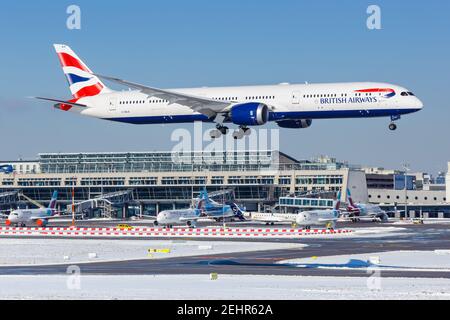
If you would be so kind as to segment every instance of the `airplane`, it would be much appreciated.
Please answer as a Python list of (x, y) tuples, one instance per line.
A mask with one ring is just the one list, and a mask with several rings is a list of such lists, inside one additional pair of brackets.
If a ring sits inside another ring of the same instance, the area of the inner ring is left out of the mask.
[(154, 223), (155, 226), (164, 225), (171, 228), (175, 225), (185, 224), (189, 227), (195, 228), (198, 220), (203, 219), (207, 219), (214, 220), (218, 222), (228, 218), (229, 219), (236, 217), (241, 220), (244, 219), (242, 212), (236, 204), (228, 204), (222, 205), (210, 199), (206, 189), (203, 189), (200, 194), (193, 209), (169, 210), (163, 211), (158, 214)]
[(369, 218), (375, 221), (379, 219), (383, 222), (388, 222), (388, 216), (387, 212), (381, 209), (378, 205), (370, 204), (354, 203), (349, 189), (347, 189), (348, 204), (347, 209), (346, 215), (350, 217), (352, 221), (356, 222), (363, 218)]
[(336, 227), (336, 223), (339, 219), (341, 215), (340, 206), (341, 193), (339, 192), (337, 196), (337, 199), (334, 204), (334, 208), (330, 210), (316, 210), (306, 211), (299, 213), (296, 219), (296, 223), (298, 226), (302, 226), (306, 229), (311, 229), (311, 226), (318, 225), (326, 225), (328, 230), (334, 230)]
[(258, 212), (256, 213), (252, 213), (251, 216), (251, 220), (253, 221), (262, 222), (266, 224), (267, 225), (274, 225), (280, 223), (280, 224), (285, 223), (295, 223), (297, 218), (298, 214), (290, 213), (264, 213)]
[(14, 169), (12, 165), (0, 165), (0, 173), (10, 174), (14, 172)]
[(15, 210), (10, 213), (6, 222), (6, 226), (20, 226), (24, 227), (30, 224), (35, 224), (40, 227), (45, 227), (50, 219), (55, 219), (57, 196), (58, 198), (58, 192), (54, 191), (52, 198), (48, 207), (46, 208), (42, 206), (37, 209), (19, 209)]
[[(316, 119), (389, 117), (390, 119), (389, 130), (397, 130), (396, 122), (401, 116), (419, 111), (423, 108), (423, 104), (411, 91), (400, 86), (385, 83), (367, 82), (317, 84), (292, 84), (283, 83), (279, 85), (172, 89), (160, 89), (112, 77), (94, 74), (69, 46), (62, 44), (54, 44), (55, 49), (67, 80), (73, 97), (69, 100), (41, 97), (35, 98), (56, 103), (55, 108), (105, 120), (133, 124), (153, 124), (188, 123), (198, 121), (216, 124), (216, 129), (210, 131), (211, 138), (216, 139), (229, 133), (228, 123), (238, 127), (232, 134), (234, 139), (241, 139), (251, 134), (251, 127), (256, 127), (275, 122), (281, 128), (296, 129), (309, 128)], [(107, 87), (100, 79), (116, 83), (131, 88), (127, 91), (115, 91)]]
[(233, 202), (228, 202), (227, 204), (229, 205), (231, 209), (234, 213), (234, 217), (238, 218), (239, 221), (247, 221), (245, 217), (245, 214), (243, 210), (237, 205)]

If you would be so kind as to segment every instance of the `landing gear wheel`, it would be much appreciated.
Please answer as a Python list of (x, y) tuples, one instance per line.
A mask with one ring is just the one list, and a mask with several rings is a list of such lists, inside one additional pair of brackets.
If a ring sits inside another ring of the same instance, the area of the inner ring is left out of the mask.
[(244, 133), (245, 136), (250, 136), (252, 132), (253, 131), (249, 128), (245, 127), (246, 128), (241, 128), (241, 129)]
[(222, 136), (222, 132), (220, 130), (216, 129), (211, 131), (210, 132), (210, 136), (212, 139), (216, 139), (221, 137)]
[(243, 138), (245, 133), (240, 129), (233, 132), (233, 137), (235, 140), (239, 140)]
[(389, 130), (393, 131), (397, 130), (397, 125), (395, 123), (391, 123), (389, 126)]
[(221, 127), (217, 129), (221, 132), (222, 135), (227, 135), (229, 132), (229, 128), (227, 127)]

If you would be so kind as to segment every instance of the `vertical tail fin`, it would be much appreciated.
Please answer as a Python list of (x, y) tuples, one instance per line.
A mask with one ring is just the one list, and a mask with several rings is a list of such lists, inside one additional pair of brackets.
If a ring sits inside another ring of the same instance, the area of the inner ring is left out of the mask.
[(230, 201), (229, 205), (233, 212), (235, 217), (237, 217), (239, 220), (244, 221), (246, 220), (242, 211), (235, 203), (231, 202)]
[(350, 189), (347, 189), (347, 195), (348, 201), (351, 207), (355, 207), (355, 205), (352, 198), (351, 194)]
[(200, 193), (197, 199), (196, 204), (196, 209), (200, 210), (204, 210), (206, 209), (206, 205), (209, 204), (209, 198), (208, 193), (206, 188), (204, 188)]
[(335, 200), (334, 206), (334, 210), (340, 210), (341, 198), (341, 192), (339, 191), (337, 195), (336, 202)]
[(48, 208), (50, 209), (54, 209), (56, 208), (57, 198), (58, 196), (58, 192), (56, 191), (54, 191), (53, 195)]
[(74, 99), (79, 99), (84, 97), (95, 96), (102, 93), (108, 93), (113, 91), (104, 85), (98, 77), (94, 76), (92, 71), (87, 66), (76, 54), (69, 46), (61, 44), (54, 44), (54, 46), (65, 75), (68, 81), (70, 89)]

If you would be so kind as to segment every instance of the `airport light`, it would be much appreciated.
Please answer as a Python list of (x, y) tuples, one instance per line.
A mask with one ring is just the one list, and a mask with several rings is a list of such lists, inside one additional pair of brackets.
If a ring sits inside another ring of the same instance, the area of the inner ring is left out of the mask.
[[(409, 215), (408, 214), (408, 204), (407, 187), (407, 174), (409, 170), (410, 172), (410, 166), (408, 163), (404, 163), (403, 166), (404, 172), (405, 196), (405, 217), (406, 219)], [(409, 218), (411, 218), (410, 216)]]
[(72, 227), (75, 227), (75, 177), (72, 181)]

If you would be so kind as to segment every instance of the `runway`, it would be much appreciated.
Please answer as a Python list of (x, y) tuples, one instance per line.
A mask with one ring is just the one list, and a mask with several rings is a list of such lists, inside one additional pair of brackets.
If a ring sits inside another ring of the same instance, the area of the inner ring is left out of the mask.
[[(213, 272), (224, 274), (281, 275), (314, 276), (367, 276), (366, 270), (353, 270), (313, 268), (300, 268), (290, 265), (275, 264), (282, 260), (298, 258), (308, 258), (313, 256), (322, 257), (326, 256), (395, 251), (429, 251), (450, 249), (450, 229), (448, 225), (436, 224), (432, 225), (404, 225), (406, 232), (396, 235), (351, 238), (327, 239), (276, 240), (276, 241), (301, 243), (309, 245), (301, 250), (285, 250), (246, 252), (229, 254), (210, 255), (154, 260), (149, 259), (117, 262), (79, 264), (82, 274), (89, 275), (144, 275), (167, 274), (207, 274)], [(68, 265), (17, 267), (0, 267), (0, 275), (35, 275), (66, 274)], [(406, 271), (383, 271), (381, 277), (415, 277), (438, 278), (450, 278), (450, 272)]]

